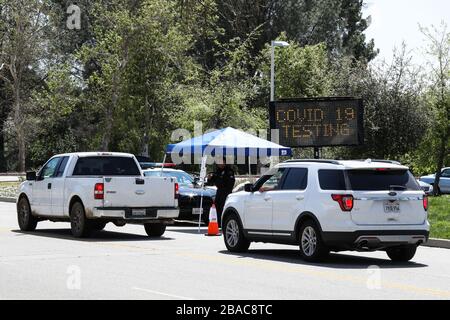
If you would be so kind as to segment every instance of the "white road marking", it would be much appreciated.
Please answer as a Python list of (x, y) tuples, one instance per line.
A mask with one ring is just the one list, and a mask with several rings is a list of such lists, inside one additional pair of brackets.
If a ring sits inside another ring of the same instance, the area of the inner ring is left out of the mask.
[(175, 298), (185, 300), (195, 300), (192, 298), (181, 296), (175, 295), (161, 292), (147, 289), (135, 287), (132, 288), (132, 289), (146, 292), (160, 295)]

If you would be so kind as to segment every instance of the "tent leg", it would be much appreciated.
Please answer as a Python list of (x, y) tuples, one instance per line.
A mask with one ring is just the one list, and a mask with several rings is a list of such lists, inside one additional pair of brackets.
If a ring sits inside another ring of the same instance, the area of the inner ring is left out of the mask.
[(198, 227), (198, 233), (202, 232), (201, 231), (201, 220), (203, 212), (203, 197), (204, 183), (204, 179), (202, 179), (201, 184), (201, 197), (200, 204), (201, 214), (199, 214)]
[(167, 155), (165, 152), (164, 156), (163, 161), (161, 168), (161, 170), (162, 172), (165, 164), (165, 163)]

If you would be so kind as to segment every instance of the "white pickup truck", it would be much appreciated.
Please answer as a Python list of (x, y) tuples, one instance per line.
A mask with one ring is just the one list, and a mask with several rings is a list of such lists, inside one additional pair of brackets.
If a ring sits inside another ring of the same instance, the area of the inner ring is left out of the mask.
[(147, 233), (151, 238), (161, 236), (165, 231), (166, 225), (171, 223), (179, 216), (178, 201), (178, 185), (174, 179), (169, 177), (145, 177), (136, 159), (132, 154), (101, 152), (82, 152), (57, 155), (48, 160), (38, 172), (28, 172), (26, 180), (20, 185), (17, 206), (18, 222), (21, 230), (28, 231), (34, 230), (39, 221), (48, 220), (55, 222), (66, 221), (71, 223), (72, 234), (76, 237), (88, 237), (93, 230), (102, 230), (109, 221), (120, 227), (128, 223), (143, 224)]

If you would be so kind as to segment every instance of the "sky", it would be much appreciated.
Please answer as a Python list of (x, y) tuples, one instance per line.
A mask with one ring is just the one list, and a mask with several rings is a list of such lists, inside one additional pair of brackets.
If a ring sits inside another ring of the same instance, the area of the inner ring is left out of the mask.
[(366, 39), (374, 39), (375, 45), (381, 51), (375, 61), (384, 59), (388, 62), (392, 61), (392, 52), (395, 47), (400, 48), (404, 40), (413, 57), (413, 62), (419, 64), (423, 64), (427, 61), (423, 54), (425, 43), (425, 38), (419, 29), (419, 25), (427, 27), (434, 25), (439, 26), (442, 20), (448, 24), (448, 32), (450, 32), (450, 0), (365, 0), (366, 6), (363, 12), (363, 17), (371, 16), (371, 24), (366, 31)]

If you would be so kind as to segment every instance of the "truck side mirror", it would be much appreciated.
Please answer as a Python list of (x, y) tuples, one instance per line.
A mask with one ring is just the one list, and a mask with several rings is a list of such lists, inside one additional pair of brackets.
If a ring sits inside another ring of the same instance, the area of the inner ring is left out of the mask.
[(36, 179), (36, 172), (32, 171), (28, 172), (26, 172), (26, 180), (29, 181), (35, 181)]
[(253, 185), (252, 183), (248, 183), (244, 185), (244, 191), (247, 192), (253, 192)]

